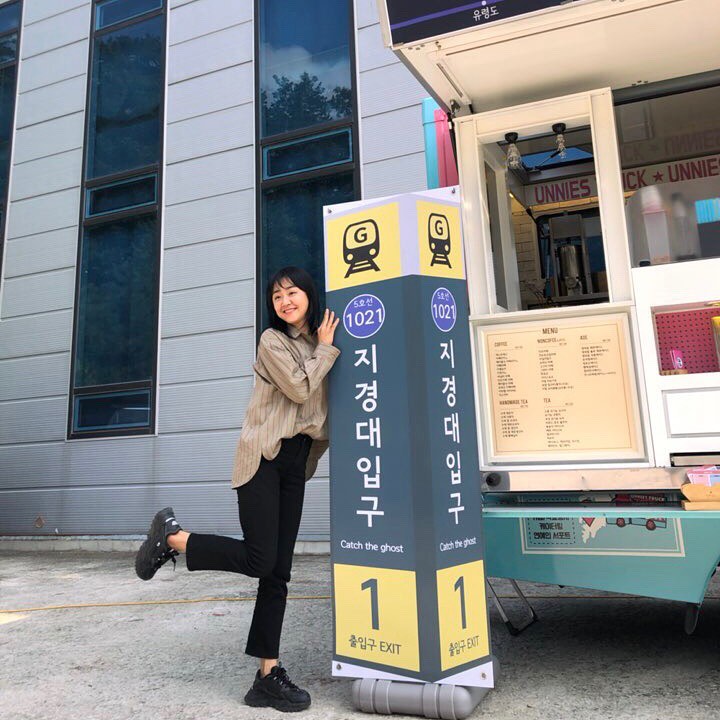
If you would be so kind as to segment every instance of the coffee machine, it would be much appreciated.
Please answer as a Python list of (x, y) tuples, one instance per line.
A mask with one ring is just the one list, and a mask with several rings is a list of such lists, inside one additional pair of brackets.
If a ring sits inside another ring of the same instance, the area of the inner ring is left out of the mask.
[(556, 301), (579, 299), (593, 292), (583, 220), (582, 214), (563, 214), (549, 218), (549, 226), (554, 272), (556, 282), (555, 295), (552, 299)]

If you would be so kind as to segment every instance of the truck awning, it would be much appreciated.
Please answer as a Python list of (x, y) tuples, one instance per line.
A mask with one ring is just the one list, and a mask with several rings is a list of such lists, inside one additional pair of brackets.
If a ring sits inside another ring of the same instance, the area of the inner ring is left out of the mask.
[[(483, 1), (431, 0), (420, 2), (378, 0), (386, 43), (398, 54), (438, 102), (446, 108), (471, 108), (476, 113), (602, 87), (621, 88), (714, 70), (719, 66), (720, 29), (717, 0), (578, 0), (560, 5), (554, 0), (487, 0)], [(447, 32), (449, 19), (462, 27)], [(497, 11), (486, 20), (485, 11)], [(397, 13), (397, 7), (404, 9), (406, 16)], [(398, 38), (415, 38), (405, 42)]]

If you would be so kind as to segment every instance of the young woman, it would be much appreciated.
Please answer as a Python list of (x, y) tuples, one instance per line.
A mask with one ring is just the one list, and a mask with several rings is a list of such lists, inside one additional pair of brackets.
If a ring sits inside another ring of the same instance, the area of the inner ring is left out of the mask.
[(171, 507), (163, 509), (154, 516), (147, 538), (136, 555), (135, 568), (140, 579), (149, 580), (164, 563), (185, 551), (188, 570), (217, 570), (235, 572), (259, 578), (258, 592), (245, 652), (260, 659), (260, 667), (244, 702), (255, 707), (269, 706), (284, 711), (302, 710), (310, 706), (310, 695), (292, 682), (277, 658), (294, 548), (302, 513), (305, 481), (314, 474), (319, 458), (327, 448), (327, 375), (340, 352), (332, 345), (339, 320), (327, 308), (320, 319), (317, 290), (307, 271), (289, 266), (277, 272), (268, 284), (266, 299), (271, 327), (261, 334), (255, 366), (256, 381), (237, 448), (231, 483), (238, 495), (239, 517), (244, 539), (185, 532), (180, 526)]

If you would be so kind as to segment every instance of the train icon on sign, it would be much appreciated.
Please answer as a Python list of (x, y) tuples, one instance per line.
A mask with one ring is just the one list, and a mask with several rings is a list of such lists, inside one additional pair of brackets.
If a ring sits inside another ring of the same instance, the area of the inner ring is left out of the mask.
[(347, 226), (343, 238), (343, 258), (348, 267), (345, 278), (352, 274), (368, 270), (381, 271), (375, 261), (380, 251), (380, 236), (377, 223), (370, 218)]
[(452, 268), (449, 258), (451, 248), (450, 227), (447, 216), (437, 213), (430, 213), (428, 220), (428, 240), (430, 249), (432, 253), (431, 266), (438, 265), (443, 265)]

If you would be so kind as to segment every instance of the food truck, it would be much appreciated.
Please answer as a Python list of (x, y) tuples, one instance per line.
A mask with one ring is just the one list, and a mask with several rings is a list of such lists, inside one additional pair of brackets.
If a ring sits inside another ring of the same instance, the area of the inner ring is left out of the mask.
[(685, 629), (693, 631), (707, 586), (720, 558), (720, 506), (709, 488), (708, 503), (688, 503), (681, 489), (693, 467), (720, 464), (720, 23), (717, 0), (379, 0), (384, 39), (450, 117), (457, 159), (469, 301), (469, 320), (488, 575), (665, 598), (686, 603)]

